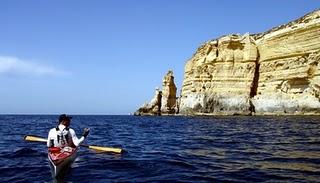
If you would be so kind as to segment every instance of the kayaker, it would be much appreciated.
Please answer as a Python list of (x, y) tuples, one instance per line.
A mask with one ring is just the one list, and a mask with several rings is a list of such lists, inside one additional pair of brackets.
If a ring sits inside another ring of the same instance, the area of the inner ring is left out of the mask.
[(77, 137), (74, 130), (70, 128), (69, 128), (72, 117), (65, 114), (61, 114), (59, 117), (59, 123), (57, 127), (53, 128), (49, 131), (47, 143), (47, 146), (54, 149), (54, 147), (60, 148), (67, 147), (76, 147), (80, 145), (85, 139), (88, 135), (90, 130), (87, 128), (84, 129), (82, 137), (79, 140)]

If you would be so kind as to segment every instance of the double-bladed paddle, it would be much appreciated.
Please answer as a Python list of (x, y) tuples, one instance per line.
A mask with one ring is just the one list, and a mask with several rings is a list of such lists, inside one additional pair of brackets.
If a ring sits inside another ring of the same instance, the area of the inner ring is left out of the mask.
[[(95, 150), (100, 151), (107, 152), (118, 153), (122, 153), (123, 151), (122, 149), (118, 148), (105, 147), (99, 146), (87, 145), (81, 144), (82, 147), (84, 147)], [(47, 139), (41, 137), (29, 135), (26, 135), (24, 138), (24, 140), (32, 142), (47, 142)]]

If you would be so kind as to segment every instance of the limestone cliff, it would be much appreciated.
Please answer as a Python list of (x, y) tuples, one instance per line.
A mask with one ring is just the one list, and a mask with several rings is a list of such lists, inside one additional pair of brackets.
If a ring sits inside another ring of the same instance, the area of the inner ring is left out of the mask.
[(210, 113), (225, 114), (242, 113), (246, 114), (250, 113), (251, 105), (250, 100), (250, 96), (253, 85), (258, 54), (257, 47), (252, 37), (248, 34), (242, 36), (236, 35), (225, 36), (218, 39), (210, 41), (201, 46), (194, 55), (191, 60), (188, 61), (185, 68), (185, 77), (183, 84), (181, 96), (180, 111), (182, 113)]
[(164, 77), (162, 83), (162, 91), (160, 91), (157, 87), (154, 98), (148, 103), (146, 103), (135, 112), (134, 115), (153, 115), (170, 114), (174, 114), (178, 111), (178, 107), (176, 97), (176, 91), (177, 89), (175, 84), (174, 81), (173, 71), (170, 70)]
[(182, 88), (180, 103), (180, 112), (183, 114), (253, 114), (302, 114), (306, 113), (311, 114), (320, 113), (320, 70), (319, 66), (320, 58), (320, 10), (317, 10), (297, 20), (281, 26), (272, 29), (264, 33), (251, 35), (248, 34), (242, 35), (235, 34), (221, 37), (215, 40), (209, 41), (200, 46), (191, 59), (186, 63), (185, 70), (185, 77)]
[(255, 107), (256, 113), (295, 113), (299, 114), (306, 113), (320, 113), (320, 100), (319, 96), (320, 84), (320, 69), (319, 65), (320, 59), (320, 11), (318, 10), (286, 25), (281, 26), (270, 31), (259, 37), (256, 41), (260, 55), (259, 64), (259, 80), (257, 90), (257, 94), (252, 101)]

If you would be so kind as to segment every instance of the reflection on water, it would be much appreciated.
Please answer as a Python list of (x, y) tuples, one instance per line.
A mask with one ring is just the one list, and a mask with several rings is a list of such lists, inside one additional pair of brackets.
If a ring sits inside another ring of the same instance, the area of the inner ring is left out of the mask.
[(303, 163), (285, 162), (274, 162), (266, 161), (264, 162), (257, 162), (256, 161), (255, 166), (257, 166), (261, 169), (277, 169), (281, 170), (281, 169), (285, 170), (289, 170), (304, 171), (316, 172), (320, 173), (319, 167), (320, 166), (312, 163)]
[(55, 171), (53, 166), (52, 166), (50, 162), (48, 162), (49, 164), (52, 178), (52, 182), (55, 183), (62, 183), (66, 182), (66, 179), (69, 174), (70, 174), (71, 170), (71, 165), (64, 167), (60, 172), (58, 176), (55, 175)]
[(185, 155), (190, 156), (202, 157), (209, 158), (220, 159), (224, 159), (225, 157), (225, 150), (223, 149), (216, 148), (214, 149), (209, 150), (207, 149), (189, 149), (182, 151)]
[(320, 155), (319, 151), (307, 151), (297, 150), (294, 150), (290, 151), (278, 151), (273, 153), (273, 154), (275, 157), (292, 158), (290, 159), (305, 158), (312, 159), (320, 161)]

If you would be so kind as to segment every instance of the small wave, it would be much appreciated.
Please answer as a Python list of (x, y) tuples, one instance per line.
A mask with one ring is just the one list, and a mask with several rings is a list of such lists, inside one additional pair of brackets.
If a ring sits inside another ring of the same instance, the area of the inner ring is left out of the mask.
[(20, 148), (22, 149), (17, 149), (12, 152), (8, 152), (2, 153), (2, 157), (11, 158), (28, 157), (42, 156), (46, 156), (46, 153), (40, 152), (40, 151), (29, 148)]

